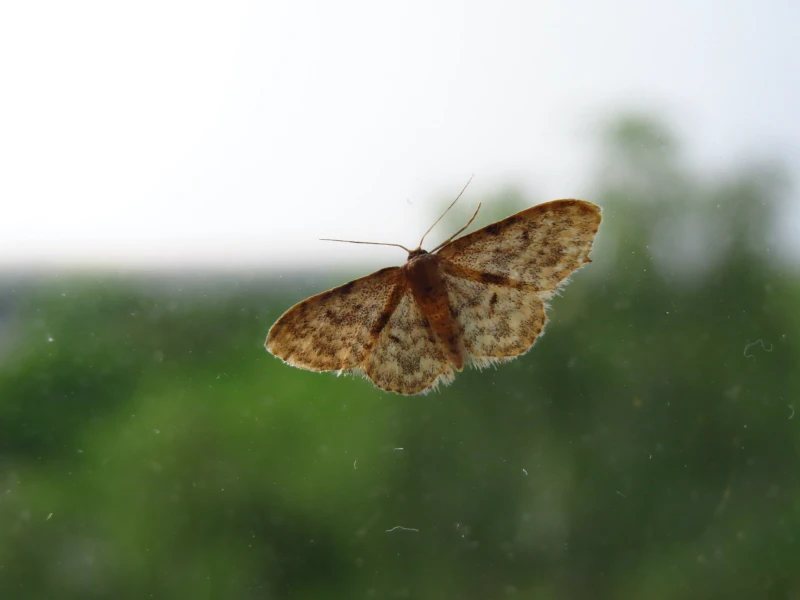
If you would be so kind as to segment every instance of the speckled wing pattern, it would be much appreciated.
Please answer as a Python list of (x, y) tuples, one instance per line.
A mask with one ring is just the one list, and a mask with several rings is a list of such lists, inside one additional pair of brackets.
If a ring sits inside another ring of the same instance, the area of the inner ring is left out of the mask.
[(309, 298), (288, 310), (270, 329), (265, 345), (271, 353), (290, 365), (314, 371), (344, 371), (357, 369), (372, 348), (379, 332), (388, 319), (403, 290), (404, 281), (399, 267), (391, 267)]
[(600, 207), (582, 200), (557, 200), (530, 208), (461, 238), (446, 246), (439, 252), (452, 311), (462, 328), (462, 339), (469, 363), (479, 369), (498, 361), (508, 360), (528, 351), (542, 332), (547, 321), (545, 310), (547, 301), (565, 283), (570, 274), (590, 261), (589, 254), (602, 217)]
[(445, 278), (451, 309), (461, 327), (461, 334), (468, 364), (478, 368), (483, 368), (495, 362), (515, 357), (529, 350), (543, 330), (546, 322), (544, 301), (533, 292), (504, 285), (487, 283), (451, 276), (445, 273)]
[(385, 390), (410, 395), (430, 392), (441, 383), (449, 384), (454, 378), (454, 371), (447, 358), (444, 347), (432, 334), (427, 318), (415, 300), (410, 289), (406, 288), (405, 292), (365, 361), (362, 368), (365, 375), (378, 387)]
[(599, 206), (582, 200), (557, 200), (532, 207), (456, 240), (439, 251), (438, 256), (454, 266), (450, 271), (456, 271), (460, 266), (462, 275), (475, 279), (531, 289), (545, 300), (553, 295), (572, 272), (590, 261), (588, 256), (601, 221), (601, 210)]

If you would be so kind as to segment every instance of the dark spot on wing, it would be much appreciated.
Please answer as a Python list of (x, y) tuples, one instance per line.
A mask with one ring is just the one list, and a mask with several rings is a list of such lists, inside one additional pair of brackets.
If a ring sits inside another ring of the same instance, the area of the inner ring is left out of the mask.
[(509, 279), (504, 276), (492, 273), (485, 272), (480, 274), (480, 278), (481, 282), (489, 284), (506, 285), (509, 283)]
[(352, 281), (345, 284), (339, 288), (338, 292), (343, 294), (347, 294), (348, 293), (352, 290), (356, 283)]
[(394, 342), (399, 344), (402, 341), (398, 337), (392, 334), (390, 334), (389, 337), (390, 340)]
[(502, 229), (499, 223), (494, 223), (494, 224), (487, 226), (485, 229), (486, 232), (492, 235), (497, 235), (501, 230)]
[(391, 316), (391, 312), (383, 312), (378, 319), (372, 329), (372, 333), (375, 335), (379, 334), (387, 324)]
[(489, 302), (492, 307), (497, 303), (498, 299), (498, 297), (496, 293), (493, 293), (491, 299), (490, 297), (490, 302)]

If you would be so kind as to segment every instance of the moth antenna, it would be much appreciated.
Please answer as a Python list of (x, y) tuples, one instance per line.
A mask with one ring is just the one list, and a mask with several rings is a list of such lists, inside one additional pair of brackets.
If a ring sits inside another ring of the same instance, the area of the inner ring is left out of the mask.
[(405, 250), (406, 252), (411, 253), (407, 248), (399, 244), (387, 243), (381, 243), (362, 241), (343, 240), (339, 239), (324, 238), (320, 238), (320, 241), (327, 241), (347, 243), (360, 244), (375, 245), (390, 246), (399, 247)]
[(418, 247), (421, 248), (425, 238), (447, 213), (456, 203), (464, 192), (468, 186), (475, 174), (472, 174), (469, 179), (461, 191), (455, 199), (444, 212), (433, 224), (425, 233), (422, 238)]
[(474, 213), (467, 223), (447, 240), (429, 252), (433, 253), (441, 249), (448, 244), (461, 233), (469, 227), (476, 217), (481, 207), (481, 203), (479, 203)]

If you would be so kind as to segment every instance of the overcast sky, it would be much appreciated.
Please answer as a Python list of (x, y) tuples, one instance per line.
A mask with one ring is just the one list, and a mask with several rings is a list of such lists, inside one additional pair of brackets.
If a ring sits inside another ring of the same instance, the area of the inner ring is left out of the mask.
[(473, 172), (476, 176), (463, 201), (470, 205), (505, 182), (514, 181), (541, 199), (586, 196), (592, 177), (594, 129), (603, 116), (640, 108), (665, 117), (701, 165), (722, 166), (749, 156), (781, 156), (795, 174), (800, 163), (800, 41), (800, 3), (787, 0), (641, 2), (637, 0), (482, 1), (419, 0), (410, 1), (159, 2), (4, 2), (0, 16), (0, 265), (248, 265), (325, 264), (362, 259), (397, 265), (406, 258), (398, 249), (326, 244), (317, 237), (337, 237), (416, 244), (442, 197), (454, 196)]

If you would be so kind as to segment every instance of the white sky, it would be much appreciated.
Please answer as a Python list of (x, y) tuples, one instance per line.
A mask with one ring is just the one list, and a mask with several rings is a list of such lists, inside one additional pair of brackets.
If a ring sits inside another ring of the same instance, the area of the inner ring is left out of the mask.
[(476, 176), (463, 201), (473, 207), (479, 197), (512, 180), (542, 199), (584, 196), (592, 181), (594, 129), (602, 117), (626, 109), (650, 109), (668, 118), (700, 164), (720, 166), (750, 155), (782, 157), (794, 171), (800, 164), (800, 3), (784, 0), (642, 2), (638, 0), (496, 1), (414, 0), (410, 1), (160, 2), (4, 2), (0, 8), (0, 265), (242, 265), (329, 264), (352, 261), (398, 264), (406, 258), (398, 249), (318, 243), (319, 236), (416, 244), (441, 199), (454, 196), (472, 172)]

